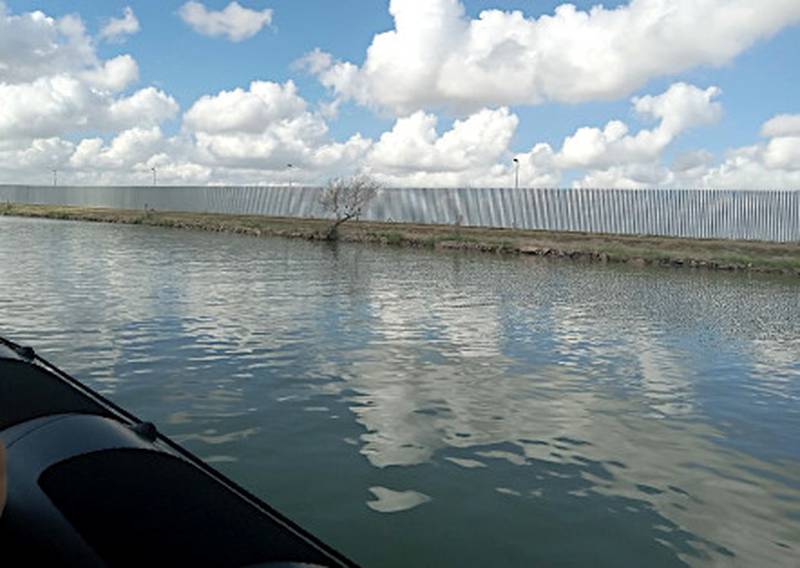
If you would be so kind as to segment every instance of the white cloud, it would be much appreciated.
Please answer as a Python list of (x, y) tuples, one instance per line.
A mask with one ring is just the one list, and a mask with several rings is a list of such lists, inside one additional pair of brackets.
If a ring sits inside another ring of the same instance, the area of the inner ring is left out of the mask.
[[(169, 94), (150, 86), (133, 91), (140, 69), (129, 54), (101, 60), (78, 17), (54, 19), (38, 12), (16, 16), (0, 3), (0, 179), (48, 183), (50, 170), (58, 167), (61, 183), (150, 184), (151, 168), (157, 168), (160, 183), (322, 183), (329, 177), (367, 171), (387, 185), (446, 186), (513, 186), (516, 157), (522, 186), (554, 186), (578, 176), (577, 185), (629, 187), (655, 186), (720, 187), (800, 187), (800, 115), (778, 115), (762, 125), (763, 142), (730, 151), (720, 162), (704, 150), (683, 153), (667, 166), (662, 156), (676, 138), (692, 128), (714, 123), (722, 115), (718, 89), (675, 83), (665, 93), (632, 98), (632, 110), (644, 127), (610, 119), (604, 127), (580, 127), (557, 146), (538, 142), (529, 151), (513, 153), (512, 142), (520, 120), (504, 105), (481, 106), (478, 102), (494, 98), (491, 90), (476, 90), (472, 99), (460, 98), (458, 83), (448, 84), (457, 106), (474, 110), (445, 127), (434, 113), (414, 109), (375, 140), (356, 134), (343, 141), (330, 136), (328, 124), (339, 103), (309, 105), (293, 82), (254, 81), (248, 86), (200, 96), (183, 115), (180, 134), (165, 137), (160, 125), (179, 114), (178, 104)], [(465, 20), (459, 3), (434, 0), (426, 4), (392, 3), (399, 31), (417, 38), (400, 60), (398, 80), (391, 87), (398, 92), (397, 104), (376, 97), (368, 78), (395, 71), (375, 67), (385, 43), (396, 41), (396, 33), (377, 37), (363, 67), (336, 64), (329, 55), (317, 50), (303, 62), (312, 71), (324, 74), (334, 70), (352, 84), (355, 99), (400, 109), (409, 100), (437, 105), (449, 97), (440, 82), (452, 63), (452, 53), (462, 53), (466, 71), (478, 61), (470, 50), (497, 50), (496, 37), (475, 35), (485, 20), (510, 18), (510, 25), (548, 27), (559, 18), (528, 20), (520, 14), (486, 13), (473, 23)], [(657, 7), (655, 1), (637, 0), (613, 12), (598, 8), (583, 16), (588, 27), (601, 13), (612, 20), (640, 6)], [(422, 55), (435, 43), (431, 56), (447, 59), (432, 66)], [(511, 44), (502, 47), (507, 59), (517, 62)], [(519, 85), (511, 82), (505, 95), (513, 99)], [(545, 99), (547, 73), (542, 72), (540, 95)], [(697, 0), (698, 7), (713, 5), (715, 0)], [(81, 132), (90, 132), (92, 137), (79, 140)], [(462, 52), (455, 37), (470, 49)], [(427, 20), (414, 21), (423, 10)], [(575, 81), (589, 81), (580, 72)]]
[(75, 146), (70, 156), (61, 164), (60, 177), (67, 183), (108, 184), (149, 185), (152, 181), (152, 167), (157, 169), (158, 184), (205, 184), (215, 181), (212, 168), (193, 162), (192, 147), (189, 141), (180, 137), (165, 138), (157, 125), (149, 128), (134, 127), (121, 132), (107, 144), (100, 138), (85, 139)]
[(672, 178), (672, 185), (678, 187), (686, 188), (691, 186), (696, 183), (695, 181), (708, 171), (714, 163), (714, 156), (706, 150), (695, 150), (682, 153), (676, 156), (670, 167)]
[(8, 138), (43, 138), (67, 133), (75, 129), (88, 126), (88, 118), (86, 110), (90, 107), (93, 94), (87, 86), (76, 78), (65, 75), (38, 79), (31, 83), (12, 85), (0, 84), (0, 136)]
[[(519, 119), (506, 108), (482, 110), (456, 122), (440, 135), (437, 131), (437, 116), (420, 112), (400, 120), (376, 142), (356, 134), (344, 142), (331, 141), (324, 117), (320, 112), (311, 112), (291, 81), (283, 84), (255, 81), (246, 89), (236, 89), (202, 97), (184, 114), (184, 134), (190, 139), (192, 161), (213, 169), (210, 179), (243, 180), (249, 184), (255, 179), (278, 181), (290, 179), (318, 183), (331, 176), (362, 171), (370, 173), (388, 185), (507, 185), (510, 170), (497, 162), (510, 162), (509, 146)], [(293, 164), (293, 170), (286, 169), (289, 163)]]
[[(546, 143), (536, 143), (529, 152), (516, 154), (514, 158), (518, 159), (519, 169), (519, 182), (521, 187), (555, 187), (560, 186), (562, 176), (560, 168), (557, 164), (552, 147)], [(504, 168), (500, 183), (495, 185), (510, 186), (513, 167), (509, 165)]]
[(140, 24), (133, 11), (130, 7), (125, 7), (122, 18), (111, 18), (101, 30), (99, 34), (100, 39), (117, 43), (124, 41), (129, 36), (138, 33), (140, 29)]
[(294, 69), (305, 69), (314, 75), (322, 73), (334, 65), (334, 61), (333, 57), (330, 53), (324, 52), (318, 48), (316, 48), (308, 53), (293, 64)]
[(616, 164), (648, 162), (657, 159), (668, 145), (681, 133), (693, 127), (713, 123), (719, 119), (722, 113), (721, 104), (712, 101), (720, 94), (719, 88), (713, 87), (704, 90), (684, 83), (675, 83), (663, 94), (656, 96), (647, 96), (633, 99), (634, 109), (641, 117), (661, 119), (659, 125), (653, 130), (642, 129), (635, 135), (628, 135), (628, 125), (616, 120), (610, 121), (603, 130), (588, 127), (580, 128), (574, 135), (567, 137), (557, 158), (563, 168), (586, 167), (610, 167)]
[(800, 166), (785, 168), (770, 164), (765, 158), (764, 147), (760, 145), (754, 145), (729, 151), (724, 161), (719, 166), (711, 168), (700, 177), (696, 184), (702, 187), (744, 189), (800, 189)]
[(663, 153), (676, 138), (687, 130), (716, 122), (722, 114), (722, 106), (715, 100), (721, 92), (716, 86), (703, 89), (683, 83), (674, 83), (665, 93), (632, 98), (632, 106), (637, 116), (646, 121), (655, 119), (660, 121), (653, 129), (642, 129), (632, 135), (628, 125), (618, 120), (610, 120), (603, 129), (592, 127), (581, 127), (565, 138), (559, 151), (555, 151), (549, 144), (539, 143), (529, 152), (515, 155), (520, 164), (521, 184), (529, 186), (553, 186), (559, 183), (565, 170), (571, 170), (583, 176), (572, 185), (586, 187), (648, 187), (674, 185), (687, 180), (697, 181), (708, 168), (708, 155), (700, 153), (683, 156), (676, 166), (681, 170), (677, 174), (661, 163)]
[(588, 171), (584, 177), (574, 183), (574, 187), (633, 189), (651, 187), (666, 187), (672, 185), (673, 176), (669, 169), (657, 162), (637, 163), (615, 165), (608, 168)]
[(86, 34), (81, 20), (75, 15), (55, 20), (38, 11), (14, 16), (0, 3), (0, 134), (7, 147), (26, 148), (34, 153), (43, 146), (41, 141), (73, 136), (83, 131), (110, 133), (134, 126), (153, 126), (176, 115), (179, 107), (173, 98), (151, 87), (139, 90), (129, 95), (124, 94), (139, 78), (137, 62), (129, 55), (121, 55), (104, 61), (96, 55), (94, 44)]
[(153, 87), (148, 87), (138, 91), (127, 97), (120, 98), (110, 103), (107, 107), (107, 123), (115, 128), (124, 128), (136, 125), (143, 126), (156, 125), (177, 115), (179, 107), (174, 98)]
[(67, 161), (74, 150), (74, 144), (56, 137), (38, 139), (23, 147), (0, 147), (0, 171), (4, 170), (10, 173), (24, 172), (35, 175), (45, 175), (45, 179), (49, 180), (51, 171), (55, 167)]
[(83, 72), (78, 75), (90, 86), (97, 89), (118, 92), (123, 90), (138, 80), (139, 75), (138, 66), (135, 60), (129, 55), (121, 55), (105, 62), (100, 66)]
[(800, 114), (791, 115), (787, 114), (782, 114), (774, 117), (769, 120), (762, 126), (761, 135), (765, 137), (800, 136)]
[(398, 119), (392, 129), (382, 135), (365, 158), (364, 169), (389, 185), (413, 185), (430, 186), (453, 185), (497, 185), (498, 176), (507, 176), (505, 169), (496, 167), (498, 160), (502, 160), (508, 152), (510, 142), (518, 124), (518, 118), (505, 107), (496, 110), (484, 109), (462, 120), (455, 121), (451, 128), (439, 136), (437, 132), (437, 116), (420, 111), (410, 116)]
[(328, 135), (328, 127), (323, 115), (309, 111), (306, 101), (298, 95), (296, 87), (291, 80), (283, 84), (254, 80), (248, 90), (236, 89), (202, 97), (184, 114), (184, 131), (194, 139), (199, 163), (218, 167), (245, 170), (260, 169), (273, 172), (280, 176), (287, 175), (287, 164), (291, 163), (295, 169), (294, 175), (319, 175), (322, 167), (334, 172), (351, 169), (371, 145), (370, 141), (356, 134), (344, 143), (332, 141)]
[(306, 112), (306, 102), (298, 94), (294, 83), (290, 80), (284, 85), (262, 81), (253, 81), (247, 91), (240, 88), (230, 91), (222, 91), (215, 95), (204, 96), (194, 103), (184, 116), (184, 124), (191, 129), (208, 133), (241, 132), (260, 132), (274, 122), (295, 117)]
[(722, 106), (712, 100), (720, 96), (721, 90), (714, 86), (704, 89), (682, 82), (678, 82), (671, 85), (665, 93), (655, 96), (650, 95), (633, 98), (634, 110), (643, 117), (651, 117), (662, 121), (658, 128), (664, 135), (673, 137), (693, 127), (711, 124), (719, 120), (722, 113)]
[(39, 11), (15, 15), (10, 13), (0, 0), (0, 83), (14, 83), (29, 82), (43, 76), (82, 71), (98, 66), (98, 61), (91, 38), (86, 34), (82, 21), (77, 16), (68, 16), (58, 19), (51, 18)]
[[(180, 109), (174, 99), (165, 93), (152, 87), (128, 92), (139, 76), (138, 64), (129, 54), (104, 60), (97, 56), (95, 43), (86, 33), (84, 25), (78, 15), (54, 19), (39, 11), (13, 15), (0, 0), (0, 168), (5, 180), (17, 178), (27, 182), (54, 168), (74, 176), (73, 182), (93, 180), (111, 183), (113, 170), (123, 180), (127, 164), (135, 164), (144, 155), (153, 153), (156, 149), (143, 149), (146, 136), (160, 135), (158, 124), (175, 116)], [(101, 138), (73, 142), (83, 132), (99, 133), (114, 138), (105, 149)], [(87, 159), (92, 148), (96, 150), (92, 161)], [(85, 170), (76, 166), (84, 163)]]
[(700, 185), (708, 187), (769, 189), (800, 189), (800, 124), (798, 115), (777, 115), (763, 124), (761, 131), (762, 135), (772, 137), (767, 142), (730, 150), (725, 159), (719, 166), (712, 166), (698, 176)]
[(143, 128), (133, 128), (122, 132), (115, 137), (108, 146), (103, 146), (103, 140), (99, 138), (84, 139), (79, 144), (69, 160), (70, 165), (76, 168), (113, 169), (130, 168), (136, 164), (145, 161), (159, 150), (164, 138), (158, 126), (147, 129)]
[(460, 171), (490, 166), (506, 151), (518, 123), (518, 118), (506, 108), (495, 110), (484, 109), (462, 121), (455, 121), (452, 128), (440, 136), (436, 133), (437, 116), (420, 111), (408, 117), (398, 119), (392, 130), (383, 134), (370, 153), (369, 162), (371, 166), (396, 172), (405, 172), (421, 170), (431, 172)]
[(551, 147), (546, 144), (538, 144), (528, 153), (511, 155), (510, 144), (518, 124), (518, 117), (504, 107), (499, 109), (483, 109), (462, 120), (456, 120), (450, 129), (441, 134), (437, 132), (438, 117), (421, 111), (397, 120), (391, 131), (384, 133), (365, 158), (361, 169), (388, 186), (445, 187), (508, 187), (514, 185), (515, 167), (513, 158), (518, 158), (520, 166), (520, 186), (556, 186), (560, 178)]
[(729, 150), (721, 163), (717, 163), (713, 156), (703, 149), (678, 155), (669, 168), (662, 163), (660, 155), (651, 161), (637, 162), (621, 161), (606, 168), (590, 170), (574, 185), (586, 187), (664, 187), (742, 189), (800, 189), (800, 136), (782, 135), (792, 133), (792, 120), (786, 120), (787, 115), (779, 115), (768, 121), (762, 126), (762, 133), (776, 135), (765, 142)]
[[(342, 143), (331, 138), (324, 113), (311, 111), (293, 83), (252, 82), (247, 89), (239, 88), (201, 97), (184, 113), (182, 134), (166, 140), (157, 125), (177, 112), (177, 104), (167, 94), (149, 87), (124, 98), (93, 90), (74, 77), (47, 79), (37, 92), (7, 98), (31, 103), (26, 121), (15, 120), (24, 112), (9, 106), (11, 119), (3, 121), (4, 107), (0, 107), (0, 130), (24, 126), (28, 142), (16, 149), (35, 156), (52, 136), (80, 129), (82, 123), (102, 124), (125, 130), (106, 143), (102, 137), (79, 141), (71, 155), (59, 154), (60, 167), (73, 172), (75, 179), (103, 183), (146, 183), (149, 167), (159, 167), (161, 181), (179, 183), (278, 183), (290, 180), (300, 183), (320, 183), (330, 176), (367, 172), (389, 186), (513, 186), (516, 157), (522, 186), (558, 186), (566, 169), (584, 173), (577, 185), (632, 187), (675, 184), (681, 181), (702, 186), (714, 168), (707, 154), (687, 154), (673, 164), (672, 171), (660, 162), (666, 147), (685, 130), (715, 121), (721, 114), (717, 88), (702, 89), (679, 82), (660, 95), (632, 99), (633, 110), (645, 121), (658, 120), (656, 127), (631, 133), (628, 125), (612, 119), (603, 129), (586, 127), (565, 138), (558, 151), (545, 143), (536, 144), (527, 152), (512, 154), (511, 145), (519, 120), (508, 108), (482, 109), (440, 131), (437, 115), (420, 111), (400, 119), (374, 142), (357, 134)], [(777, 137), (762, 145), (759, 155), (762, 168), (791, 160), (793, 147)]]
[(103, 61), (96, 55), (94, 42), (86, 33), (83, 23), (79, 17), (70, 15), (59, 19), (52, 18), (39, 11), (16, 15), (9, 12), (0, 0), (0, 84), (10, 85), (31, 83), (42, 78), (58, 76), (72, 76), (80, 78), (93, 88), (115, 91), (121, 91), (138, 79), (138, 67), (131, 55), (122, 55)]
[(175, 115), (178, 110), (177, 104), (171, 97), (151, 87), (136, 92), (129, 97), (115, 98), (110, 94), (92, 89), (87, 83), (69, 75), (40, 78), (31, 83), (12, 85), (0, 85), (0, 136), (25, 141), (33, 139), (67, 135), (86, 130), (114, 130), (138, 124), (156, 124)]
[(721, 92), (716, 86), (703, 89), (683, 83), (675, 83), (665, 92), (656, 96), (635, 97), (632, 101), (635, 113), (644, 120), (659, 119), (656, 128), (639, 130), (636, 134), (629, 134), (629, 126), (617, 120), (609, 122), (604, 129), (584, 127), (565, 139), (560, 151), (554, 155), (554, 162), (559, 169), (572, 169), (584, 175), (572, 184), (577, 187), (608, 187), (625, 188), (691, 186), (702, 186), (702, 177), (711, 166), (711, 156), (703, 151), (684, 153), (675, 160), (671, 169), (663, 164), (663, 153), (676, 138), (687, 130), (717, 122), (722, 114), (722, 106), (715, 100)]
[(764, 151), (764, 163), (769, 167), (773, 169), (794, 170), (800, 170), (800, 136), (782, 136), (771, 139)]
[(529, 19), (519, 11), (485, 10), (475, 20), (466, 19), (460, 0), (391, 0), (389, 10), (395, 21), (395, 29), (375, 36), (360, 67), (348, 62), (336, 62), (328, 55), (316, 50), (303, 61), (336, 96), (407, 115), (421, 108), (444, 107), (464, 111), (485, 107), (521, 104), (537, 104), (547, 101), (577, 102), (612, 99), (628, 95), (654, 77), (666, 76), (702, 65), (722, 66), (755, 43), (800, 20), (800, 4), (795, 0), (636, 0), (611, 10), (598, 6), (583, 12), (568, 4), (560, 5), (553, 14)]
[(259, 11), (245, 8), (236, 2), (231, 2), (223, 11), (209, 11), (201, 2), (191, 1), (182, 5), (178, 13), (182, 20), (198, 33), (211, 37), (226, 36), (230, 41), (237, 42), (247, 39), (257, 34), (263, 27), (271, 25), (273, 12), (270, 8)]

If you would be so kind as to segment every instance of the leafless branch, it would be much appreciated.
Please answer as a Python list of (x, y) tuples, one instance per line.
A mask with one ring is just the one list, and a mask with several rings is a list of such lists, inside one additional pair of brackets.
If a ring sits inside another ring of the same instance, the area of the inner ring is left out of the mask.
[(358, 218), (369, 203), (376, 195), (381, 186), (374, 180), (366, 175), (358, 175), (351, 178), (334, 178), (328, 182), (320, 198), (320, 203), (324, 210), (334, 215), (335, 221), (328, 233), (327, 238), (334, 241), (338, 235), (338, 226), (352, 218)]

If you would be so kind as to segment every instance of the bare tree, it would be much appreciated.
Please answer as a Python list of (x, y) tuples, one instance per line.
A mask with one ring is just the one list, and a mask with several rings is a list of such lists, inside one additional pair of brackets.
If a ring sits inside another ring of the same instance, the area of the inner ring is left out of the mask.
[(332, 213), (335, 219), (326, 236), (327, 240), (337, 240), (339, 226), (353, 218), (358, 218), (368, 204), (376, 195), (381, 186), (373, 179), (366, 175), (358, 175), (351, 178), (336, 178), (329, 180), (320, 198), (320, 203), (325, 211)]

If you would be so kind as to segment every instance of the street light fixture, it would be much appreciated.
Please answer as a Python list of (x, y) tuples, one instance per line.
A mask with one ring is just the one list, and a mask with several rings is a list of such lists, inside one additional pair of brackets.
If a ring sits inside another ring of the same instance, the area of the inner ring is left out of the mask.
[(153, 186), (156, 186), (157, 184), (157, 171), (156, 167), (151, 167), (153, 181), (152, 182)]

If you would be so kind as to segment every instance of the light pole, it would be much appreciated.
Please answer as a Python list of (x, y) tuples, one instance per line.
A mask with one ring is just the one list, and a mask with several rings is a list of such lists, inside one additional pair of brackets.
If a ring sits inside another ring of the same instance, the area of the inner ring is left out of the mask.
[(157, 184), (157, 171), (156, 167), (151, 167), (152, 175), (152, 182), (153, 186), (156, 186)]
[[(512, 198), (512, 202), (515, 200), (519, 199), (518, 195), (519, 183), (519, 168), (520, 164), (518, 158), (513, 158), (513, 162), (515, 166), (515, 192)], [(517, 218), (517, 209), (518, 208), (514, 207), (513, 212), (513, 226), (515, 229), (518, 227)]]
[(287, 169), (289, 173), (289, 185), (290, 189), (293, 185), (292, 175), (292, 169), (294, 168), (293, 164), (289, 163), (287, 165)]
[(513, 158), (513, 161), (515, 165), (515, 190), (518, 190), (519, 186), (519, 162), (518, 158)]

